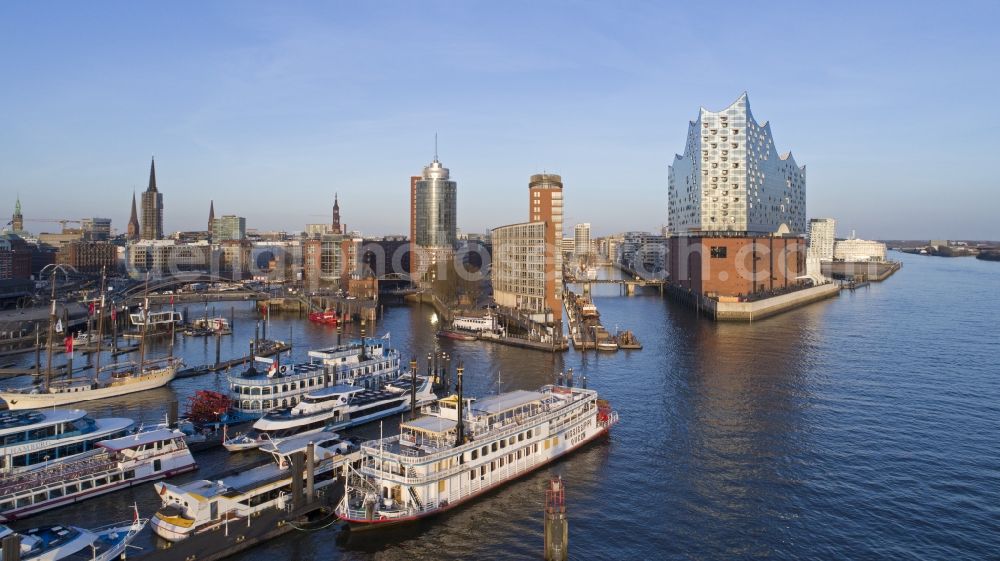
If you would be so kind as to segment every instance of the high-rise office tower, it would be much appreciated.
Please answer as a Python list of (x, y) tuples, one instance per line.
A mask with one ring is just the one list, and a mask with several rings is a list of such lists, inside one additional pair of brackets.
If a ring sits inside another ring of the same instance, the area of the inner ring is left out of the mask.
[(575, 224), (574, 231), (574, 252), (577, 257), (586, 257), (590, 255), (591, 251), (591, 227), (590, 223)]
[(211, 231), (212, 242), (217, 243), (234, 240), (242, 240), (246, 238), (246, 218), (233, 215), (225, 215), (213, 220)]
[(141, 234), (141, 239), (161, 239), (163, 235), (163, 196), (157, 189), (155, 173), (155, 160), (151, 160), (149, 183), (147, 189), (142, 195), (141, 201), (142, 211)]
[(529, 181), (529, 217), (531, 222), (545, 222), (545, 254), (545, 279), (544, 290), (546, 305), (551, 311), (556, 322), (561, 321), (562, 303), (562, 282), (563, 258), (561, 247), (563, 232), (563, 184), (560, 175), (545, 173), (532, 175)]
[(759, 124), (752, 115), (746, 92), (730, 106), (716, 113), (701, 107), (698, 120), (690, 122), (683, 156), (677, 154), (669, 168), (669, 231), (674, 235), (725, 233), (766, 234), (806, 234), (806, 169), (797, 165), (790, 152), (779, 155), (775, 147), (769, 123)]
[(424, 168), (422, 176), (415, 181), (411, 179), (411, 222), (412, 242), (411, 264), (417, 258), (417, 267), (412, 269), (421, 276), (420, 281), (427, 283), (436, 279), (438, 265), (450, 259), (453, 254), (457, 237), (456, 232), (457, 183), (450, 179), (449, 169), (444, 167), (435, 155), (434, 160)]
[(85, 218), (81, 219), (81, 229), (84, 239), (92, 241), (106, 241), (110, 239), (111, 235), (111, 218), (95, 218)]

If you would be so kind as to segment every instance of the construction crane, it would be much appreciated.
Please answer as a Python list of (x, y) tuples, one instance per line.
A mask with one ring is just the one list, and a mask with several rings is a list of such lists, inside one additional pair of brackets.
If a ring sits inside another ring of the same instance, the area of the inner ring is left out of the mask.
[(55, 223), (59, 223), (61, 227), (62, 233), (66, 233), (66, 224), (70, 223), (79, 224), (83, 223), (79, 220), (60, 219), (32, 218), (28, 218), (23, 220), (26, 222), (40, 222)]

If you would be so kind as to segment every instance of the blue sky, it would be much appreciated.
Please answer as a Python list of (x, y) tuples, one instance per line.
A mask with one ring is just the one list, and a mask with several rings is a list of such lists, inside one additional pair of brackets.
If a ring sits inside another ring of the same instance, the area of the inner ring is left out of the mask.
[[(658, 229), (666, 220), (667, 165), (683, 145), (688, 121), (697, 117), (699, 106), (721, 109), (747, 89), (756, 118), (771, 121), (778, 151), (791, 150), (808, 171), (808, 215), (837, 217), (839, 233), (874, 238), (1000, 238), (998, 177), (993, 168), (1000, 142), (997, 61), (1000, 57), (997, 2), (804, 3), (530, 2), (363, 3), (144, 2), (7, 2), (0, 5), (0, 214), (8, 214), (19, 192), (27, 218), (111, 217), (119, 229), (127, 222), (131, 191), (145, 189), (150, 155), (155, 154), (168, 231), (204, 228), (210, 198), (218, 212), (245, 215), (251, 228), (301, 230), (306, 223), (328, 221), (334, 193), (339, 191), (344, 222), (370, 235), (408, 231), (408, 179), (432, 159), (434, 132), (440, 135), (440, 157), (459, 184), (459, 227), (470, 233), (527, 219), (527, 177), (544, 169), (564, 175), (567, 225), (588, 220), (598, 235), (628, 229)], [(27, 223), (32, 231), (55, 228), (57, 224)]]

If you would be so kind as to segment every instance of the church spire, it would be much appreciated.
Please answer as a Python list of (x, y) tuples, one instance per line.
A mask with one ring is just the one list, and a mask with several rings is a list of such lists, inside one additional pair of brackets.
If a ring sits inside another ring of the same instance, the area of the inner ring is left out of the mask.
[(215, 218), (214, 209), (214, 200), (210, 200), (210, 208), (208, 220), (208, 228), (207, 228), (209, 240), (213, 242), (212, 237), (213, 223)]
[(149, 182), (147, 190), (149, 192), (157, 192), (156, 180), (155, 173), (155, 158), (151, 158), (151, 162)]
[(127, 226), (126, 236), (129, 241), (139, 240), (140, 227), (137, 210), (135, 190), (133, 192), (130, 219)]
[(332, 233), (338, 234), (342, 234), (342, 231), (338, 195), (339, 194), (335, 193), (335, 202), (333, 207), (332, 216), (332, 222), (331, 229)]
[(21, 207), (20, 198), (19, 200), (19, 195), (18, 193), (16, 200), (14, 215), (17, 216), (22, 214)]

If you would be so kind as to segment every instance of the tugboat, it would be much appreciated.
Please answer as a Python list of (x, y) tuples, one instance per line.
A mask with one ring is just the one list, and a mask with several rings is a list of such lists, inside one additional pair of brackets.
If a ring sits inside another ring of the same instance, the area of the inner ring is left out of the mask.
[[(115, 559), (124, 558), (124, 553), (129, 544), (145, 526), (149, 520), (139, 518), (137, 509), (135, 517), (131, 522), (122, 522), (95, 529), (86, 529), (73, 526), (51, 525), (41, 526), (18, 532), (20, 539), (20, 560), (25, 561), (52, 561), (75, 560), (110, 561)], [(0, 524), (0, 540), (16, 533), (8, 527)]]
[(617, 336), (618, 347), (627, 350), (642, 350), (642, 345), (630, 330), (625, 330)]
[(338, 516), (356, 529), (378, 528), (420, 519), (446, 511), (575, 451), (605, 434), (618, 422), (618, 415), (595, 391), (582, 388), (547, 385), (536, 391), (517, 390), (476, 400), (462, 396), (462, 369), (458, 367), (457, 393), (422, 408), (424, 416), (402, 423), (399, 435), (367, 442), (361, 445), (361, 467), (349, 470), (344, 497), (336, 509)]

